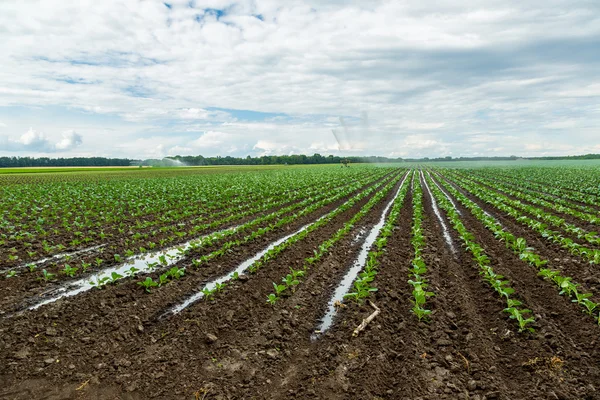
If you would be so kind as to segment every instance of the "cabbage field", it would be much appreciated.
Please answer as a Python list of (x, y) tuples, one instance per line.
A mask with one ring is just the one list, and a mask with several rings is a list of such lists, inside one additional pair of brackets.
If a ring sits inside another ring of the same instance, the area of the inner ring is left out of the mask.
[(600, 399), (600, 210), (600, 170), (594, 166), (522, 164), (475, 167), (465, 164), (380, 165), (116, 169), (97, 171), (10, 173), (0, 175), (0, 399)]

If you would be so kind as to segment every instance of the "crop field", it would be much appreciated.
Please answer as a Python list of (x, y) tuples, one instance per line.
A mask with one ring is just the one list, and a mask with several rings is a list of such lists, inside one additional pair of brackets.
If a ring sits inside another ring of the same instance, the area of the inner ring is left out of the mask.
[(310, 166), (77, 170), (0, 174), (0, 399), (539, 399), (600, 399), (600, 168), (594, 165), (480, 165), (416, 164)]

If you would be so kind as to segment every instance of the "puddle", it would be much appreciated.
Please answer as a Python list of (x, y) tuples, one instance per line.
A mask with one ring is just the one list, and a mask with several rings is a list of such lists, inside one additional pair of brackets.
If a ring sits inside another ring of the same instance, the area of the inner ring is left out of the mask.
[(359, 255), (338, 286), (328, 304), (328, 309), (320, 324), (315, 332), (311, 337), (311, 341), (317, 339), (319, 335), (323, 333), (331, 327), (335, 316), (337, 312), (336, 304), (344, 300), (344, 295), (348, 293), (358, 275), (365, 265), (369, 251), (377, 238), (385, 223), (386, 215), (400, 192), (409, 174), (407, 173), (394, 196), (386, 206), (381, 215), (379, 222), (371, 228), (361, 247)]
[(450, 248), (455, 255), (457, 252), (450, 235), (449, 230), (443, 218), (442, 217), (438, 207), (437, 202), (432, 193), (428, 184), (423, 175), (423, 171), (420, 171), (421, 177), (423, 177), (423, 182), (426, 189), (431, 200), (432, 207), (437, 218), (441, 226), (443, 231), (443, 235), (447, 244)]
[(432, 181), (436, 186), (447, 198), (451, 203), (457, 212), (458, 214), (462, 216), (462, 212), (460, 211), (456, 205), (456, 204), (447, 192), (439, 185), (437, 183), (431, 176), (431, 175), (428, 170), (427, 175), (432, 179)]
[(364, 227), (362, 227), (357, 234), (356, 234), (351, 243), (353, 244), (353, 245), (358, 243), (363, 237), (367, 231)]
[[(479, 206), (476, 202), (472, 202), (475, 204), (482, 210), (485, 215), (489, 217), (494, 219), (497, 224), (504, 229), (505, 228), (501, 222), (495, 217), (488, 212), (483, 209), (483, 207)], [(452, 182), (449, 182), (450, 185), (460, 192), (460, 190), (458, 186)]]
[(47, 262), (52, 261), (63, 259), (67, 257), (70, 257), (85, 253), (101, 248), (107, 245), (103, 244), (79, 250), (73, 252), (65, 253), (61, 253), (45, 258), (35, 261), (25, 263), (16, 267), (5, 269), (0, 270), (0, 273), (4, 273), (13, 270), (17, 271), (24, 269), (29, 268), (29, 265), (38, 265), (43, 264)]
[[(173, 247), (160, 251), (132, 257), (128, 258), (124, 263), (105, 269), (86, 278), (68, 283), (48, 293), (49, 297), (29, 307), (28, 310), (34, 310), (42, 306), (56, 301), (62, 298), (70, 297), (89, 290), (94, 287), (94, 283), (100, 281), (106, 277), (110, 278), (114, 272), (122, 276), (122, 279), (143, 273), (150, 272), (156, 269), (164, 269), (176, 263), (185, 257), (185, 252), (192, 247), (200, 245), (205, 238), (238, 228), (238, 226), (234, 226), (220, 231), (215, 232)], [(138, 270), (134, 272), (130, 272), (132, 267)]]
[(241, 263), (237, 268), (229, 273), (211, 281), (204, 285), (202, 289), (181, 303), (173, 307), (161, 316), (161, 318), (170, 315), (168, 314), (174, 315), (179, 313), (192, 304), (200, 300), (205, 296), (203, 290), (213, 290), (219, 285), (231, 280), (233, 275), (236, 273), (241, 275), (256, 261), (263, 257), (267, 252), (286, 241), (290, 238), (305, 230), (323, 218), (324, 218), (329, 214), (325, 214), (316, 220), (310, 223), (305, 225), (296, 231), (272, 243), (267, 247), (250, 258)]

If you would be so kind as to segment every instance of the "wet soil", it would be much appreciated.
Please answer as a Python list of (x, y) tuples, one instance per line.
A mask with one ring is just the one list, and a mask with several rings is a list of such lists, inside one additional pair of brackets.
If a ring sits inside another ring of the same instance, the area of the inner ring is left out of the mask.
[[(84, 273), (80, 270), (75, 277), (71, 278), (61, 272), (63, 262), (54, 267), (50, 265), (40, 266), (32, 273), (27, 270), (22, 271), (18, 278), (12, 279), (7, 279), (0, 281), (3, 295), (0, 299), (0, 315), (13, 312), (28, 299), (35, 297), (40, 297), (73, 280), (81, 279), (116, 264), (112, 254), (124, 254), (124, 249), (132, 247), (125, 244), (124, 238), (117, 245), (113, 244), (111, 248), (106, 247), (101, 249), (102, 253), (94, 252), (87, 253), (68, 262), (71, 266), (80, 268), (80, 263), (84, 261), (91, 264), (90, 268)], [(197, 237), (238, 225), (277, 211), (287, 205), (302, 202), (302, 198), (240, 219), (234, 222), (226, 223), (216, 228), (201, 232)], [(242, 239), (255, 229), (267, 226), (275, 221), (271, 220), (249, 230), (242, 231), (226, 238), (211, 246), (204, 246), (193, 253), (195, 258), (216, 250), (226, 241)], [(335, 207), (354, 195), (378, 183), (389, 179), (390, 175), (386, 173), (386, 176), (372, 181), (356, 191), (351, 192), (350, 194), (328, 206)], [(40, 281), (41, 272), (42, 268), (55, 275), (54, 279), (49, 282)], [(99, 257), (104, 261), (100, 268), (95, 265), (94, 260)], [(157, 236), (157, 240), (168, 237), (167, 233)], [(300, 211), (303, 207), (295, 210), (291, 213)]]
[[(517, 324), (502, 311), (506, 305), (480, 277), (477, 268), (451, 228), (457, 254), (453, 254), (445, 242), (426, 190), (424, 194), (427, 277), (435, 296), (427, 301), (433, 312), (428, 322), (419, 322), (411, 312), (408, 270), (413, 255), (410, 240), (412, 209), (410, 192), (406, 197), (398, 225), (387, 244), (375, 282), (379, 289), (371, 299), (382, 311), (356, 338), (351, 331), (374, 310), (367, 304), (344, 303), (331, 329), (314, 341), (310, 337), (325, 311), (329, 297), (360, 251), (361, 240), (356, 235), (376, 224), (387, 202), (395, 195), (396, 186), (319, 262), (314, 264), (296, 290), (272, 307), (265, 302), (274, 282), (279, 282), (292, 265), (297, 270), (318, 245), (330, 237), (368, 201), (368, 197), (257, 270), (226, 287), (214, 300), (197, 302), (176, 316), (159, 318), (164, 310), (197, 290), (207, 280), (235, 268), (241, 262), (280, 238), (322, 215), (323, 209), (209, 263), (203, 267), (146, 295), (133, 281), (96, 290), (8, 319), (0, 319), (0, 399), (311, 399), (599, 399), (597, 388), (600, 383), (600, 353), (597, 349), (598, 326), (550, 284), (538, 278), (535, 270), (518, 259), (457, 201), (464, 223), (491, 258), (494, 269), (509, 278), (519, 297), (536, 315), (535, 333), (517, 333)], [(570, 258), (561, 250), (543, 246), (528, 236), (540, 254)], [(490, 209), (510, 231), (520, 236), (528, 233)], [(575, 272), (575, 263), (568, 263), (569, 271)]]

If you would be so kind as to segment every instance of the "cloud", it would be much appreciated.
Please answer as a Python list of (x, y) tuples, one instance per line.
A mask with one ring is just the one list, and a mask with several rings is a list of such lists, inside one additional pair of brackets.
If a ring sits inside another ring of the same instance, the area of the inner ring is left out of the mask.
[[(501, 151), (522, 155), (564, 151), (585, 152), (600, 123), (600, 33), (600, 3), (584, 0), (472, 1), (468, 5), (445, 0), (431, 4), (413, 1), (401, 2), (388, 0), (342, 2), (338, 0), (291, 0), (284, 3), (268, 0), (184, 0), (149, 2), (140, 8), (135, 0), (119, 0), (95, 3), (92, 13), (88, 3), (47, 0), (42, 4), (9, 0), (0, 2), (0, 22), (4, 56), (0, 76), (0, 119), (15, 132), (25, 132), (30, 121), (44, 128), (45, 136), (32, 136), (28, 146), (14, 136), (1, 139), (0, 155), (18, 151), (30, 155), (52, 152), (130, 157), (202, 151), (204, 155), (231, 154), (236, 155), (319, 151), (347, 153), (425, 155), (470, 155)], [(350, 145), (338, 148), (331, 129), (344, 130), (338, 117), (342, 116), (350, 128)], [(359, 127), (363, 113), (368, 114), (368, 131)], [(543, 143), (542, 148), (525, 147), (520, 143)], [(486, 141), (468, 140), (475, 136), (492, 138)], [(61, 136), (70, 129), (80, 136)]]
[(207, 131), (197, 139), (189, 143), (192, 147), (200, 149), (217, 147), (232, 140), (232, 135), (227, 133), (215, 131)]
[(63, 133), (62, 138), (60, 142), (56, 143), (55, 148), (58, 150), (70, 150), (82, 144), (83, 142), (81, 135), (71, 130)]
[(35, 148), (42, 148), (46, 147), (50, 144), (42, 132), (38, 132), (30, 128), (27, 132), (20, 137), (16, 142), (21, 144), (26, 147)]
[(61, 152), (66, 150), (70, 150), (82, 144), (82, 136), (71, 130), (62, 133), (62, 139), (53, 145), (43, 132), (37, 131), (30, 127), (27, 132), (23, 134), (17, 139), (13, 139), (7, 136), (0, 137), (0, 142), (5, 150), (9, 152), (22, 152), (24, 151), (42, 153), (48, 153)]

